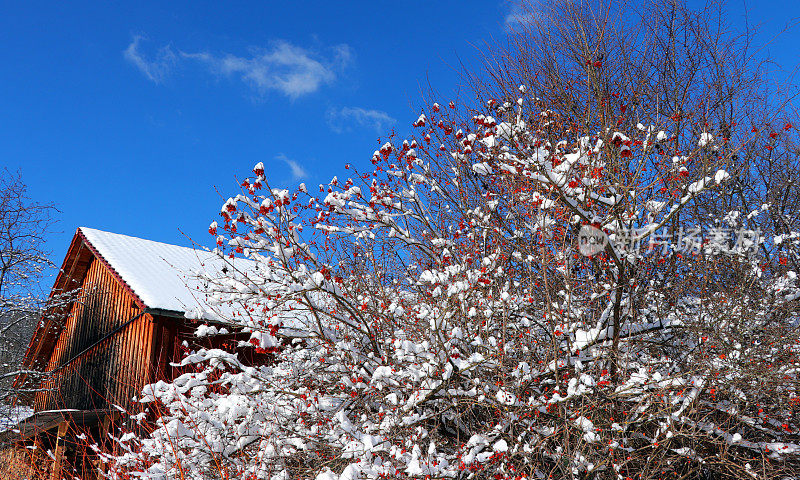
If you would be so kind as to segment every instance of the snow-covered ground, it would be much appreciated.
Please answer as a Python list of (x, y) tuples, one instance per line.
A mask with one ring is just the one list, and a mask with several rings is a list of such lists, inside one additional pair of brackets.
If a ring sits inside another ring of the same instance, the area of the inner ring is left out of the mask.
[(4, 405), (0, 404), (0, 431), (4, 431), (13, 427), (23, 420), (29, 417), (33, 414), (33, 408), (26, 406), (19, 406), (13, 407), (9, 405)]

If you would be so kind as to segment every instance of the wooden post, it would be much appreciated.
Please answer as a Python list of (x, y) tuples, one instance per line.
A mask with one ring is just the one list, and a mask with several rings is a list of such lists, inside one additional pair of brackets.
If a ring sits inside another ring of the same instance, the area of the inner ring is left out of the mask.
[(55, 454), (51, 476), (51, 480), (61, 480), (62, 469), (63, 465), (63, 460), (65, 449), (64, 439), (68, 430), (69, 422), (65, 420), (59, 424), (54, 455)]
[(109, 414), (104, 416), (101, 426), (101, 436), (100, 443), (104, 442), (108, 436), (110, 429), (111, 424), (113, 420), (113, 414)]
[(37, 455), (41, 454), (45, 451), (44, 446), (42, 439), (41, 434), (37, 431), (33, 436), (32, 444), (34, 448), (33, 450)]
[(102, 450), (106, 444), (111, 443), (108, 440), (110, 434), (113, 426), (117, 420), (118, 416), (117, 412), (111, 412), (103, 417), (100, 428), (100, 437), (98, 440), (98, 445)]
[[(105, 453), (112, 453), (105, 449), (105, 445), (113, 445), (113, 443), (107, 440), (111, 431), (112, 427), (118, 420), (120, 416), (118, 412), (111, 412), (110, 414), (104, 415), (100, 423), (99, 437), (97, 440), (97, 444), (101, 451)], [(103, 463), (99, 456), (97, 458), (93, 459), (91, 463), (94, 469), (91, 479), (101, 479), (98, 472), (103, 468)]]
[[(40, 474), (46, 474), (46, 471), (42, 473), (41, 468), (42, 462), (38, 461), (46, 457), (46, 449), (43, 442), (42, 435), (38, 430), (34, 434), (32, 440), (33, 450), (25, 449), (28, 453), (28, 460), (31, 465), (35, 466), (35, 471)], [(44, 465), (48, 465), (45, 462)]]
[(112, 453), (112, 451), (106, 450), (103, 446), (110, 445), (113, 450), (114, 442), (109, 442), (108, 440), (113, 428), (120, 419), (121, 417), (120, 412), (114, 411), (104, 416), (100, 426), (100, 438), (98, 442), (98, 446), (107, 453)]

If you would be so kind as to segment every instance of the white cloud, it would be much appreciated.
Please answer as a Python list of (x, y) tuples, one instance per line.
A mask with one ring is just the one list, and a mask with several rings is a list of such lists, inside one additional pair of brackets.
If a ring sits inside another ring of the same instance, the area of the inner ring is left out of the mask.
[(177, 57), (169, 46), (162, 47), (157, 53), (154, 59), (148, 59), (139, 51), (139, 44), (143, 37), (137, 35), (123, 52), (124, 58), (139, 69), (148, 79), (156, 83), (160, 83), (169, 73), (177, 61)]
[(299, 163), (294, 160), (290, 159), (283, 154), (278, 154), (277, 158), (284, 161), (289, 167), (292, 175), (293, 180), (299, 180), (307, 177), (307, 173), (303, 167)]
[(535, 5), (533, 1), (528, 1), (523, 4), (520, 0), (511, 2), (511, 7), (509, 12), (505, 18), (505, 28), (507, 32), (513, 32), (519, 30), (527, 25), (532, 25), (535, 20), (535, 12), (539, 7), (539, 5)]
[(352, 130), (353, 126), (367, 127), (375, 130), (379, 133), (384, 133), (387, 128), (396, 123), (396, 120), (390, 116), (385, 112), (377, 110), (370, 110), (358, 107), (343, 107), (340, 109), (329, 109), (327, 113), (327, 121), (329, 126), (334, 132), (339, 133)]
[(244, 82), (262, 94), (270, 90), (277, 91), (289, 97), (294, 98), (317, 91), (321, 85), (333, 82), (336, 77), (336, 73), (351, 61), (352, 55), (349, 46), (343, 44), (332, 47), (333, 53), (331, 59), (325, 59), (314, 53), (285, 41), (275, 41), (267, 48), (254, 49), (254, 55), (246, 57), (230, 54), (215, 55), (207, 52), (195, 53), (181, 53), (182, 57), (200, 62), (208, 66), (214, 72), (228, 76), (238, 76)]

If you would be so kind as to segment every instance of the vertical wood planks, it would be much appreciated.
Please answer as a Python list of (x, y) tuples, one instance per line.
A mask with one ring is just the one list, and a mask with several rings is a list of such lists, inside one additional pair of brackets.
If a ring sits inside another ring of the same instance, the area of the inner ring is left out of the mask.
[(132, 396), (138, 394), (147, 381), (152, 365), (153, 337), (153, 320), (151, 315), (144, 314), (109, 338), (105, 338), (117, 328), (142, 313), (130, 294), (101, 261), (93, 259), (82, 281), (82, 290), (77, 301), (73, 304), (47, 366), (47, 371), (55, 373), (43, 385), (45, 391), (38, 392), (35, 397), (35, 411), (69, 408), (85, 410), (96, 409), (108, 409), (112, 404), (129, 406)]

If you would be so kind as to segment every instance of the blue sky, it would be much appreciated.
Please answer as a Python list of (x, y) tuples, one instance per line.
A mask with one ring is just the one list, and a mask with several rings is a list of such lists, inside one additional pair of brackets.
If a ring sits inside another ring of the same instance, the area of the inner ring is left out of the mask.
[[(274, 186), (321, 183), (342, 172), (344, 163), (367, 165), (379, 137), (394, 128), (405, 132), (418, 114), (422, 96), (430, 84), (446, 101), (455, 96), (461, 83), (458, 65), (478, 66), (483, 44), (505, 41), (507, 17), (515, 6), (505, 0), (485, 1), (392, 2), (375, 0), (346, 2), (310, 1), (282, 2), (4, 2), (0, 24), (0, 165), (21, 171), (33, 199), (54, 203), (60, 208), (58, 231), (48, 243), (58, 264), (76, 227), (81, 225), (177, 244), (189, 244), (180, 231), (199, 241), (208, 243), (207, 224), (216, 219), (223, 198), (238, 192), (236, 179), (247, 175), (254, 164), (262, 160)], [(794, 17), (800, 17), (800, 2), (761, 1), (748, 3), (750, 25), (762, 24), (764, 42)], [(786, 68), (796, 67), (799, 37), (797, 27), (768, 46), (769, 53)], [(744, 28), (744, 1), (731, 2), (730, 24), (735, 28)]]

